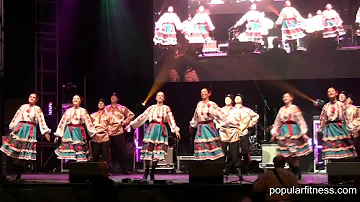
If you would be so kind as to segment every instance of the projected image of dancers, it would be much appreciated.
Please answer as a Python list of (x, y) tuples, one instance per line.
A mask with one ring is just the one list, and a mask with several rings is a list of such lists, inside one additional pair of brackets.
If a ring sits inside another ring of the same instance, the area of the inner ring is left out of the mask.
[[(154, 42), (154, 74), (157, 80), (175, 82), (192, 81), (233, 80), (239, 80), (237, 75), (244, 75), (248, 73), (219, 76), (216, 74), (231, 74), (230, 72), (239, 71), (240, 67), (225, 71), (223, 66), (234, 63), (250, 68), (254, 63), (244, 61), (240, 62), (217, 62), (214, 58), (220, 56), (224, 57), (257, 54), (287, 53), (291, 54), (306, 51), (311, 55), (328, 50), (340, 50), (360, 44), (359, 12), (353, 11), (355, 26), (354, 35), (350, 30), (349, 26), (345, 25), (342, 18), (343, 12), (330, 4), (315, 3), (306, 7), (302, 7), (297, 3), (287, 0), (265, 0), (261, 1), (251, 0), (208, 0), (200, 1), (188, 0), (188, 2), (169, 1), (168, 3), (155, 7), (153, 44)], [(179, 64), (177, 55), (186, 55), (185, 52), (193, 52), (197, 55), (191, 58), (193, 64), (184, 67), (196, 72), (196, 79), (181, 79), (186, 73), (178, 68)], [(217, 66), (212, 69), (208, 67), (201, 72), (201, 68), (205, 68), (206, 59), (209, 64)], [(314, 75), (307, 75), (301, 77), (310, 79)], [(259, 62), (264, 65), (269, 66), (269, 62)], [(162, 73), (161, 79), (158, 75), (166, 70), (167, 74)], [(250, 78), (244, 77), (245, 81)]]
[(179, 18), (175, 12), (174, 14), (174, 9), (171, 5), (167, 10), (168, 11), (163, 14), (155, 24), (155, 33), (153, 41), (155, 45), (159, 44), (165, 46), (173, 45), (177, 45), (177, 36), (176, 29), (178, 30), (182, 30), (182, 24)]

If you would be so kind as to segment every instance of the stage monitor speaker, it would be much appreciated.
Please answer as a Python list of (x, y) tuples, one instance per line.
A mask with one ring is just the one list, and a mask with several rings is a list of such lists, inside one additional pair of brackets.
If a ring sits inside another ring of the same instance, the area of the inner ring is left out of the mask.
[(273, 159), (276, 157), (277, 153), (277, 144), (262, 144), (262, 163), (265, 164), (273, 164)]
[(248, 54), (253, 53), (255, 49), (255, 46), (253, 42), (246, 42), (234, 41), (230, 41), (228, 47), (228, 55), (233, 55)]
[(192, 184), (223, 184), (224, 182), (224, 174), (223, 176), (224, 163), (220, 162), (197, 161), (196, 161), (189, 164), (189, 183)]
[(328, 182), (330, 184), (336, 184), (343, 183), (349, 181), (355, 181), (355, 185), (359, 186), (360, 174), (360, 162), (330, 162), (327, 164)]
[(104, 176), (102, 175), (103, 171), (99, 162), (77, 162), (75, 163), (71, 163), (69, 167), (69, 179), (70, 183), (80, 183), (91, 182), (91, 181), (103, 178)]

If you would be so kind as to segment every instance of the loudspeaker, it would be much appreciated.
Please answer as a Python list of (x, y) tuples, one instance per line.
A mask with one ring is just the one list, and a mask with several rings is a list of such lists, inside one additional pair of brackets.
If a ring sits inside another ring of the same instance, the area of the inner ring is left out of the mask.
[(330, 184), (336, 184), (343, 183), (349, 181), (355, 181), (355, 183), (358, 183), (360, 179), (360, 162), (330, 162), (327, 164), (328, 182)]
[(237, 55), (244, 54), (253, 53), (255, 49), (255, 44), (252, 42), (246, 42), (234, 41), (230, 41), (228, 47), (228, 55)]
[(224, 163), (222, 162), (217, 162), (201, 161), (197, 161), (189, 164), (189, 183), (192, 184), (223, 184), (224, 180), (223, 181), (224, 175), (223, 176)]
[(104, 172), (101, 167), (100, 162), (77, 162), (75, 163), (71, 163), (69, 167), (69, 179), (70, 183), (81, 183), (90, 182), (99, 179), (104, 178), (103, 172)]

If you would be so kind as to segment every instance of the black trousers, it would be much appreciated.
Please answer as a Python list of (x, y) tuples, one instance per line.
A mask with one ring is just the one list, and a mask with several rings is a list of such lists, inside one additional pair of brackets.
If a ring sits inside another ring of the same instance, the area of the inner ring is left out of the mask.
[(126, 158), (125, 151), (126, 145), (124, 133), (120, 135), (114, 136), (110, 136), (110, 142), (111, 146), (112, 154), (116, 154), (116, 156), (111, 156), (113, 162), (118, 162), (121, 168), (124, 169)]
[(250, 149), (249, 151), (250, 145), (249, 136), (247, 135), (240, 137), (239, 145), (240, 155), (238, 159), (240, 162), (242, 158), (243, 159), (241, 163), (241, 168), (243, 173), (247, 173), (249, 169), (250, 157)]
[(95, 162), (100, 162), (100, 156), (104, 162), (106, 162), (109, 167), (110, 167), (110, 157), (109, 153), (110, 145), (110, 141), (109, 141), (101, 143), (94, 142), (93, 141), (91, 145), (92, 151), (92, 157), (93, 157), (92, 161)]
[[(225, 155), (224, 161), (226, 161), (225, 164), (225, 171), (230, 172), (234, 171), (234, 169), (239, 168), (240, 168), (240, 162), (238, 161), (239, 157), (239, 141), (235, 141), (237, 142), (221, 142), (222, 146), (222, 149)], [(229, 147), (228, 151), (227, 148), (227, 147)]]

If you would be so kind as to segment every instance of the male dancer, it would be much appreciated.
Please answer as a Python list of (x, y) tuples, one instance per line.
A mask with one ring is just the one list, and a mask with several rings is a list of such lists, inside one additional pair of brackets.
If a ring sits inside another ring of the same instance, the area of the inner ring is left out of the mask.
[(242, 113), (239, 109), (233, 107), (233, 101), (234, 95), (228, 94), (225, 98), (225, 106), (221, 109), (227, 116), (230, 126), (228, 127), (219, 127), (224, 124), (217, 122), (217, 126), (219, 129), (223, 152), (224, 152), (226, 156), (225, 161), (226, 159), (224, 174), (226, 178), (231, 172), (233, 168), (236, 168), (236, 174), (241, 178), (241, 170), (240, 163), (238, 160), (240, 156), (239, 149), (239, 143), (240, 137), (242, 133), (248, 126), (250, 121), (250, 117), (246, 113)]
[(242, 173), (247, 174), (248, 172), (248, 167), (250, 160), (250, 154), (249, 149), (250, 145), (248, 134), (248, 128), (255, 126), (259, 118), (259, 115), (253, 111), (253, 110), (242, 105), (243, 101), (243, 97), (241, 94), (237, 94), (235, 98), (235, 108), (239, 109), (242, 116), (246, 115), (250, 117), (250, 119), (249, 123), (245, 129), (240, 136), (240, 150), (241, 148), (240, 155), (240, 161), (242, 157), (243, 158), (242, 167), (241, 165)]
[[(344, 103), (345, 105), (346, 103), (346, 110), (347, 118), (353, 125), (358, 127), (359, 129), (360, 123), (360, 109), (353, 105), (353, 101), (351, 97), (352, 96), (347, 95), (347, 93), (343, 91), (339, 94), (339, 101)], [(358, 158), (360, 158), (360, 141), (359, 132), (360, 131), (356, 130), (352, 132), (353, 140), (354, 140), (353, 143), (355, 147), (356, 151), (358, 155)]]
[(103, 161), (107, 163), (107, 166), (110, 166), (110, 159), (109, 155), (110, 143), (109, 132), (111, 125), (113, 121), (113, 116), (105, 111), (105, 105), (104, 100), (100, 99), (98, 102), (98, 111), (91, 114), (90, 116), (92, 120), (93, 125), (94, 125), (96, 130), (96, 134), (93, 136), (93, 140), (91, 145), (92, 157), (92, 161), (95, 162), (100, 162), (100, 157), (101, 155)]
[(124, 128), (134, 119), (135, 115), (134, 113), (124, 106), (118, 104), (119, 99), (116, 93), (113, 93), (111, 97), (111, 104), (105, 107), (106, 112), (110, 113), (113, 117), (113, 123), (112, 121), (110, 132), (109, 132), (112, 149), (115, 145), (116, 150), (115, 150), (118, 155), (119, 159), (118, 160), (122, 173), (127, 174), (132, 174), (128, 172), (127, 172), (125, 168), (124, 167), (124, 159), (126, 158), (125, 153), (125, 143), (126, 145), (125, 139), (123, 134), (124, 132)]

